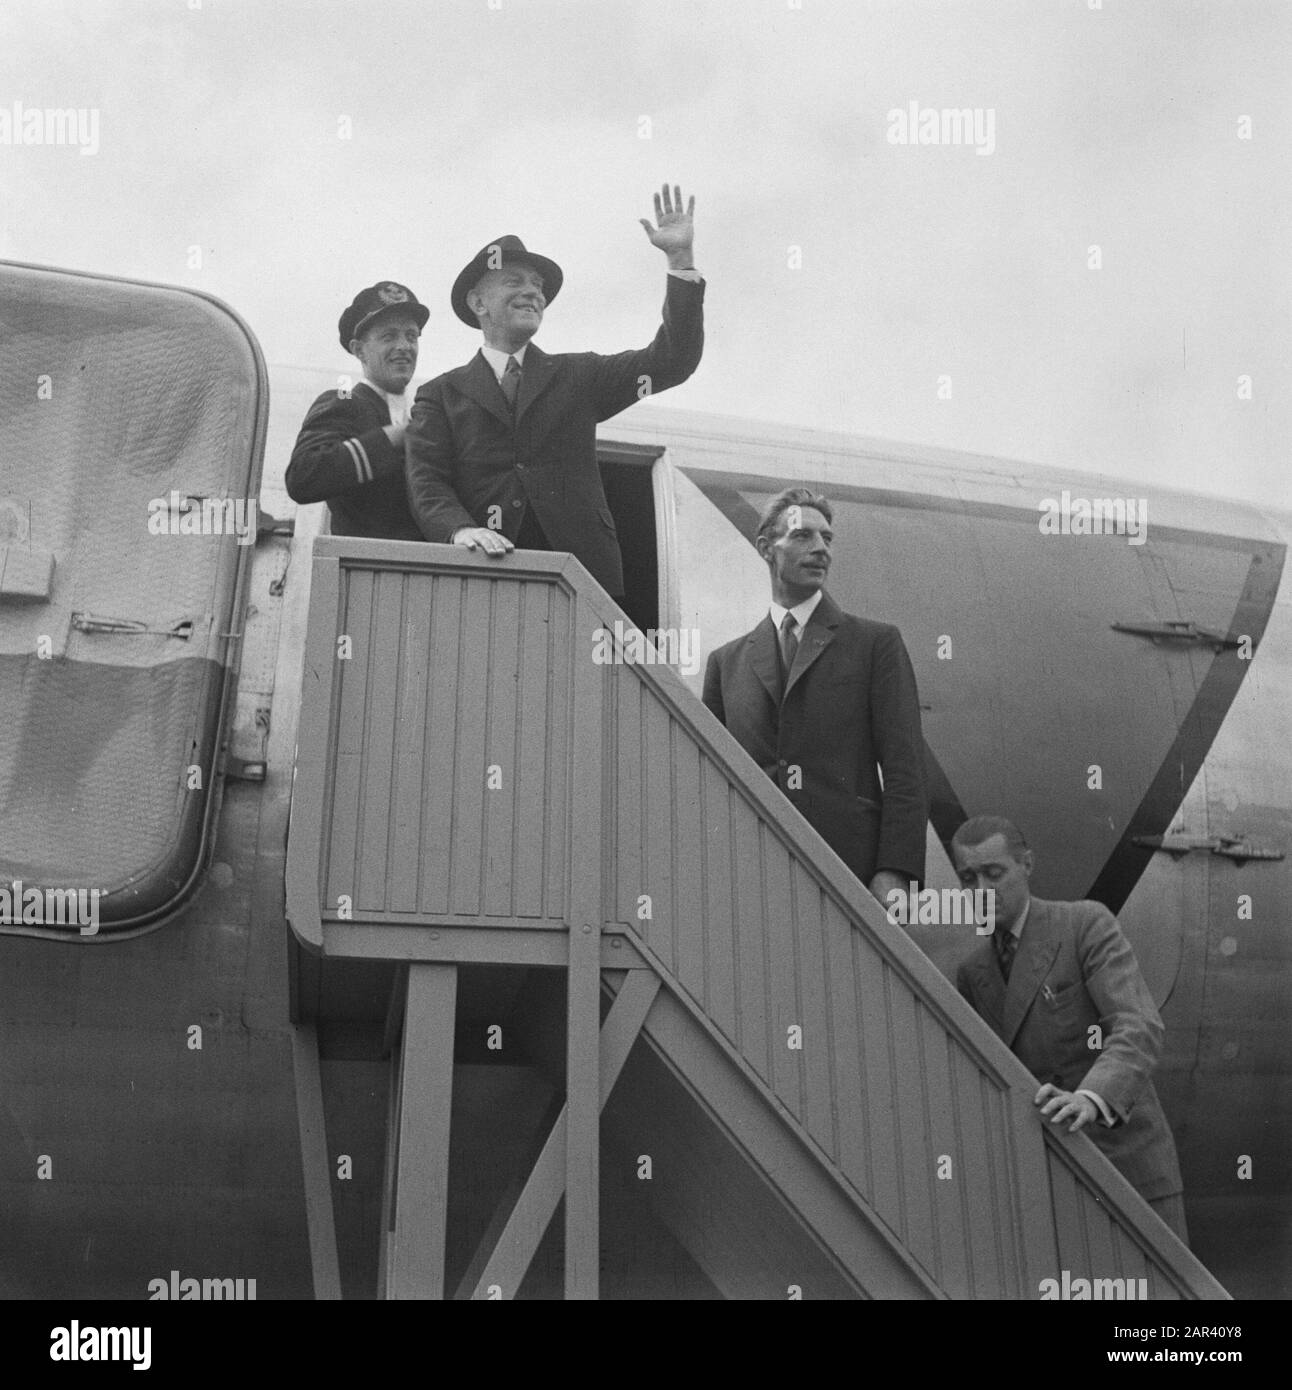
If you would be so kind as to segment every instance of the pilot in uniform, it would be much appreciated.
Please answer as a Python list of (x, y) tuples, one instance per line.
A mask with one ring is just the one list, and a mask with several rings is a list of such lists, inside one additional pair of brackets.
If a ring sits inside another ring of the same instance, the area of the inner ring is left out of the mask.
[(409, 415), (405, 393), (417, 364), (420, 334), (430, 313), (405, 286), (386, 280), (361, 291), (341, 316), (338, 327), (341, 345), (360, 360), (364, 377), (351, 391), (331, 390), (320, 395), (307, 412), (286, 472), (286, 490), (297, 504), (328, 503), (332, 534), (421, 541), (422, 534), (408, 507), (404, 473), (404, 433)]

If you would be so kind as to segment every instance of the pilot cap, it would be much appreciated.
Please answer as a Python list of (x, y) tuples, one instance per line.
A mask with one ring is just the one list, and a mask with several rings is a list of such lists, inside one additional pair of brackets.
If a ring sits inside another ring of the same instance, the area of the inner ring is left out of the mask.
[(421, 305), (410, 289), (393, 281), (384, 281), (360, 291), (341, 317), (338, 326), (341, 345), (348, 351), (350, 342), (357, 337), (380, 315), (390, 310), (401, 309), (412, 313), (421, 329), (429, 319), (429, 309)]

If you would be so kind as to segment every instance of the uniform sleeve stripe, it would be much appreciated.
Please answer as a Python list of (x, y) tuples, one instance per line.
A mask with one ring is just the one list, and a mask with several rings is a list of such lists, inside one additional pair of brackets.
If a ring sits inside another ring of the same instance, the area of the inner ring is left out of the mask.
[(355, 438), (352, 442), (360, 457), (364, 468), (366, 472), (366, 481), (370, 482), (374, 481), (374, 474), (370, 460), (366, 452), (366, 448), (359, 439)]
[(356, 441), (351, 439), (344, 439), (343, 443), (350, 453), (355, 467), (358, 482), (362, 484), (369, 480), (365, 476), (362, 460), (356, 446)]

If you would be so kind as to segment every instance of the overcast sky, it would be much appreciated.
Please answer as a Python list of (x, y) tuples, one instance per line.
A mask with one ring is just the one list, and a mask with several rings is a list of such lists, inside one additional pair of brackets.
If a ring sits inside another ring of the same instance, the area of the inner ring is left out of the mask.
[[(567, 280), (537, 339), (547, 351), (640, 347), (655, 332), (664, 264), (637, 224), (663, 178), (696, 195), (696, 259), (709, 280), (707, 354), (695, 377), (659, 404), (964, 449), (1237, 495), (1270, 506), (1292, 507), (1287, 458), (1292, 420), (1288, 183), (1292, 159), (1292, 4), (1182, 0), (928, 0), (467, 0), (0, 0), (0, 107), (75, 107), (99, 112), (98, 151), (0, 144), (0, 257), (196, 286), (222, 297), (252, 325), (278, 384), (354, 368), (336, 341), (336, 319), (358, 288), (387, 277), (407, 283), (430, 307), (419, 378), (464, 362), (478, 342), (447, 307), (452, 277), (481, 245), (508, 231), (562, 264)], [(892, 143), (890, 111), (978, 110), (995, 148)], [(1239, 400), (1239, 376), (1251, 376), (1252, 400)]]

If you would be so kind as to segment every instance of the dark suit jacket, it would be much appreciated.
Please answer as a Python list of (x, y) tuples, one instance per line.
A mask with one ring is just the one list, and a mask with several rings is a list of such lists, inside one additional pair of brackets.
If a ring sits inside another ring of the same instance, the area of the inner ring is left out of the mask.
[(382, 429), (392, 422), (386, 400), (363, 381), (347, 397), (334, 390), (323, 393), (311, 406), (297, 439), (286, 473), (286, 486), (290, 497), (299, 504), (327, 501), (333, 534), (398, 539), (422, 540), (422, 534), (409, 510), (404, 479), (403, 447), (392, 445)]
[[(1033, 897), (1006, 985), (989, 937), (958, 969), (957, 988), (1041, 1083), (1051, 1082), (1068, 1091), (1086, 1087), (1102, 1097), (1120, 1122), (1110, 1129), (1099, 1120), (1082, 1128), (1147, 1201), (1183, 1191), (1174, 1141), (1150, 1077), (1158, 1059), (1164, 1028), (1129, 943), (1109, 909), (1094, 901), (1052, 902)], [(1088, 1030), (1097, 1024), (1102, 1032), (1102, 1049), (1091, 1050)]]
[[(782, 704), (777, 703), (780, 680), (777, 635), (768, 615), (755, 629), (709, 655), (703, 700), (864, 884), (881, 868), (918, 882), (923, 879), (928, 811), (917, 684), (898, 628), (845, 614), (824, 594), (804, 629)], [(801, 768), (801, 787), (792, 787), (794, 767)]]
[(549, 355), (529, 344), (514, 416), (488, 363), (479, 351), (470, 362), (422, 386), (417, 393), (406, 438), (409, 506), (427, 541), (449, 542), (457, 528), (490, 525), (515, 541), (528, 502), (553, 549), (571, 551), (612, 596), (623, 593), (622, 563), (614, 519), (606, 502), (597, 460), (595, 426), (642, 398), (687, 380), (699, 362), (703, 345), (703, 285), (669, 275), (661, 328), (649, 348), (607, 356), (592, 353)]

